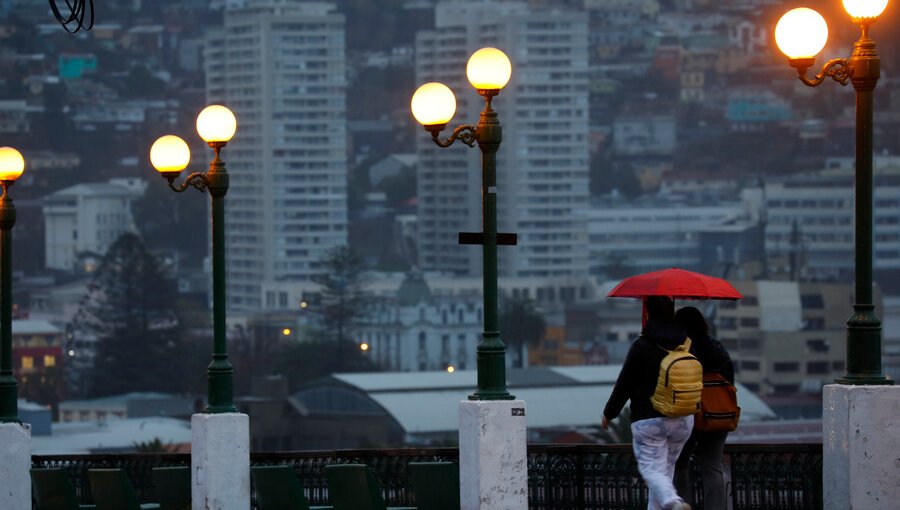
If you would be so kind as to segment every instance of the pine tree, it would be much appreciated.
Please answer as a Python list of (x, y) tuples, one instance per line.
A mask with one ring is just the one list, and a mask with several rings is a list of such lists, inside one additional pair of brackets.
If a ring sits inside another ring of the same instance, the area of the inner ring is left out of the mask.
[(353, 347), (352, 339), (360, 319), (367, 314), (371, 297), (366, 290), (367, 284), (364, 261), (360, 256), (347, 246), (340, 246), (329, 251), (322, 261), (323, 273), (315, 276), (311, 279), (320, 286), (320, 299), (318, 305), (318, 323), (313, 336), (320, 341), (327, 342), (337, 347), (335, 356), (334, 371), (339, 372), (345, 369), (345, 349)]
[(90, 337), (97, 339), (92, 369), (84, 375), (87, 395), (102, 396), (137, 391), (179, 391), (184, 377), (178, 310), (176, 306), (177, 290), (175, 281), (168, 275), (158, 259), (150, 254), (137, 235), (125, 234), (112, 245), (99, 267), (89, 287), (88, 294), (74, 320), (74, 334), (83, 338)]

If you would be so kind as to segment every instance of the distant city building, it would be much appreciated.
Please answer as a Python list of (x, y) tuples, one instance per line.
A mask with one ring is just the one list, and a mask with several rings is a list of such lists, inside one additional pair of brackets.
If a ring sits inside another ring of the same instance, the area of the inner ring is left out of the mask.
[[(599, 296), (597, 286), (593, 279), (580, 275), (554, 278), (531, 278), (513, 277), (501, 278), (498, 283), (500, 295), (533, 300), (545, 311), (559, 309), (566, 304), (591, 302)], [(311, 282), (299, 283), (273, 283), (264, 284), (265, 308), (269, 310), (298, 310), (301, 302), (313, 302), (321, 289), (318, 285)], [(423, 276), (433, 296), (441, 298), (453, 297), (459, 300), (465, 300), (476, 297), (480, 300), (482, 295), (483, 280), (480, 276), (462, 277), (437, 273), (424, 273)], [(368, 283), (366, 290), (376, 298), (395, 299), (406, 279), (406, 274), (398, 272), (373, 272), (367, 274)]]
[(64, 336), (61, 329), (44, 320), (24, 319), (13, 319), (12, 324), (12, 363), (17, 379), (24, 384), (30, 378), (49, 368), (61, 367), (64, 360), (63, 356)]
[(262, 284), (266, 282), (307, 281), (321, 270), (319, 262), (332, 247), (347, 244), (347, 167), (346, 72), (344, 16), (336, 12), (334, 4), (278, 0), (250, 0), (225, 3), (224, 27), (208, 36), (205, 57), (208, 102), (225, 104), (235, 112), (239, 125), (236, 137), (222, 153), (232, 180), (227, 199), (226, 227), (228, 308), (253, 311), (263, 307)]
[[(852, 311), (850, 307), (853, 290), (851, 285), (794, 282), (790, 281), (731, 281), (744, 297), (738, 301), (718, 301), (715, 316), (716, 334), (729, 351), (734, 362), (738, 380), (751, 391), (764, 398), (790, 397), (804, 394), (821, 396), (822, 385), (830, 383), (845, 374), (846, 344), (846, 321)], [(881, 295), (876, 295), (876, 307), (881, 314)]]
[[(850, 282), (855, 277), (854, 175), (849, 168), (839, 167), (829, 171), (786, 177), (778, 180), (770, 179), (765, 186), (766, 209), (768, 218), (766, 232), (766, 250), (769, 257), (785, 261), (794, 258), (801, 269), (797, 277), (808, 280)], [(874, 277), (879, 284), (888, 294), (900, 290), (897, 278), (900, 274), (900, 167), (878, 167), (874, 177)], [(777, 267), (782, 272), (789, 271), (789, 267)]]
[(677, 138), (677, 117), (669, 115), (624, 115), (613, 120), (613, 150), (616, 155), (623, 156), (659, 156), (672, 154), (676, 148)]
[[(422, 275), (411, 273), (397, 291), (396, 299), (380, 299), (363, 324), (358, 327), (358, 343), (367, 345), (367, 354), (381, 369), (393, 371), (416, 371), (445, 370), (451, 367), (455, 370), (471, 369), (475, 367), (475, 349), (481, 339), (483, 327), (482, 299), (478, 296), (440, 298), (433, 295)], [(507, 364), (511, 363), (513, 356), (507, 355)]]
[(701, 251), (710, 250), (715, 252), (715, 246), (700, 246), (700, 233), (709, 228), (725, 224), (744, 217), (745, 211), (742, 203), (731, 203), (724, 205), (698, 205), (694, 206), (677, 203), (666, 204), (664, 200), (656, 200), (647, 204), (616, 204), (611, 201), (604, 201), (603, 206), (596, 206), (580, 212), (587, 218), (590, 243), (591, 274), (601, 274), (612, 265), (627, 267), (632, 274), (674, 267), (692, 270), (709, 270), (711, 267), (701, 267)]
[(407, 169), (415, 169), (417, 161), (417, 154), (408, 154), (398, 153), (389, 155), (369, 168), (368, 177), (371, 186), (378, 186), (384, 179), (398, 176)]
[(45, 198), (43, 208), (45, 224), (45, 264), (47, 268), (69, 271), (75, 270), (82, 255), (103, 256), (111, 245), (124, 233), (135, 231), (131, 207), (132, 201), (142, 195), (142, 185), (132, 185), (124, 181), (113, 181), (108, 183), (79, 184), (59, 191)]
[(100, 422), (117, 419), (155, 417), (187, 418), (195, 412), (195, 403), (192, 398), (171, 394), (147, 392), (137, 392), (89, 400), (72, 400), (61, 402), (59, 406), (59, 422)]
[[(257, 439), (270, 445), (269, 449), (286, 448), (288, 442), (292, 448), (314, 449), (359, 448), (372, 446), (437, 445), (458, 440), (458, 406), (477, 387), (477, 375), (474, 369), (449, 373), (442, 371), (411, 373), (372, 373), (335, 374), (309, 383), (288, 398), (273, 399), (267, 406), (267, 412), (253, 413), (254, 416), (275, 415), (291, 425), (274, 430), (271, 437)], [(608, 399), (620, 370), (620, 364), (573, 367), (545, 367), (507, 370), (507, 384), (511, 394), (529, 403), (528, 433), (530, 442), (548, 442), (569, 430), (594, 427), (601, 416), (602, 404)], [(776, 417), (774, 412), (757, 397), (739, 386), (743, 424)], [(259, 398), (249, 405), (263, 405)]]
[[(588, 263), (586, 226), (572, 211), (585, 206), (588, 200), (588, 92), (587, 20), (583, 13), (558, 9), (531, 9), (523, 2), (442, 2), (435, 7), (435, 30), (416, 34), (416, 82), (441, 81), (455, 91), (458, 108), (454, 123), (475, 123), (485, 103), (466, 80), (465, 67), (470, 54), (484, 46), (496, 46), (507, 53), (513, 65), (512, 79), (493, 103), (503, 125), (504, 139), (498, 155), (497, 200), (499, 231), (518, 233), (518, 247), (499, 247), (499, 270), (502, 276), (555, 277), (586, 274)], [(481, 274), (482, 256), (479, 247), (457, 245), (459, 231), (481, 231), (481, 158), (477, 150), (440, 150), (424, 132), (416, 136), (418, 157), (419, 266), (425, 270), (447, 271), (460, 276)]]

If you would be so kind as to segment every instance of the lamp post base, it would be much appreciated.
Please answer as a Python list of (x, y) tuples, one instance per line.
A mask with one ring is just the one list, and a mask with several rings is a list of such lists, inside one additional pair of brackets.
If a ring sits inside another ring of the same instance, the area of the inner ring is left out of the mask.
[(868, 510), (884, 510), (895, 509), (900, 498), (900, 485), (897, 481), (897, 474), (900, 469), (900, 386), (867, 386), (832, 384), (824, 386), (823, 395), (823, 497), (825, 510), (845, 510), (849, 508), (864, 508)]
[(247, 510), (250, 506), (249, 415), (237, 413), (204, 414), (192, 415), (191, 425), (192, 445), (191, 452), (192, 510)]
[(31, 483), (29, 471), (31, 467), (31, 431), (28, 425), (17, 423), (0, 423), (0, 459), (4, 459), (0, 463), (0, 509), (28, 509), (32, 507)]
[(459, 442), (460, 482), (460, 501), (462, 510), (519, 510), (528, 508), (526, 430), (525, 402), (521, 400), (460, 401), (459, 412), (460, 419)]

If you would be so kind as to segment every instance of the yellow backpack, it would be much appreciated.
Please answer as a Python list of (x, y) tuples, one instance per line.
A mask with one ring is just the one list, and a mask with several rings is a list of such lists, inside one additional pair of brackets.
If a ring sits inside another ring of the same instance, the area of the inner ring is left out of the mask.
[(661, 361), (656, 390), (651, 398), (651, 403), (656, 410), (667, 417), (676, 417), (692, 415), (700, 409), (700, 404), (703, 387), (703, 373), (701, 364), (689, 351), (691, 344), (691, 338), (686, 338), (685, 342), (669, 352)]

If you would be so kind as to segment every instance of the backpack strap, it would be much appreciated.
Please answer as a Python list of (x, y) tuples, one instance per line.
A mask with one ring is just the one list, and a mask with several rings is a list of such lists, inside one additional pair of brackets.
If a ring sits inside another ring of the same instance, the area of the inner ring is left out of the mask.
[(680, 351), (689, 352), (692, 342), (690, 338), (686, 336), (685, 341), (671, 350), (666, 349), (657, 343), (656, 345), (665, 352), (670, 353), (676, 351)]

